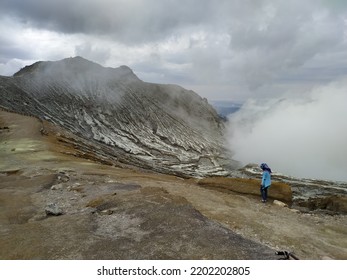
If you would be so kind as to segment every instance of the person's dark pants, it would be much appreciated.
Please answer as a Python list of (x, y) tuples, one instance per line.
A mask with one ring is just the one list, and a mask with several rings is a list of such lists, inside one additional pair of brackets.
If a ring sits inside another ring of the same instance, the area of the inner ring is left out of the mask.
[(260, 190), (262, 198), (262, 201), (265, 202), (267, 201), (267, 193), (268, 187), (262, 187), (261, 185)]

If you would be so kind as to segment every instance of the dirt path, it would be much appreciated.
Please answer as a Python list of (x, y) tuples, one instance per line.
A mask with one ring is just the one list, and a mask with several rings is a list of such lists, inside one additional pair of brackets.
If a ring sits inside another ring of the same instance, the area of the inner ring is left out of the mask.
[[(41, 123), (36, 119), (0, 111), (0, 127), (8, 126), (10, 131), (0, 131), (0, 180), (0, 188), (1, 258), (50, 258), (81, 259), (110, 258), (131, 259), (138, 258), (189, 259), (221, 259), (273, 258), (273, 250), (285, 250), (294, 251), (301, 259), (347, 259), (347, 216), (312, 215), (300, 213), (268, 203), (263, 205), (258, 197), (217, 191), (200, 187), (194, 179), (186, 180), (175, 177), (132, 169), (118, 168), (99, 164), (91, 161), (70, 156), (59, 152), (68, 149), (56, 140), (53, 133), (46, 137), (40, 133)], [(64, 215), (47, 218), (44, 212), (45, 205), (54, 201), (64, 209)], [(94, 203), (94, 208), (86, 207), (89, 203)], [(244, 238), (239, 237), (232, 232), (237, 233)], [(58, 187), (52, 191), (53, 185)], [(105, 215), (100, 211), (108, 211)]]
[(20, 117), (15, 114), (11, 114), (0, 110), (1, 117), (0, 120), (0, 127), (7, 127), (10, 129), (2, 129), (0, 136), (2, 140), (0, 148), (0, 153), (1, 159), (0, 166), (3, 170), (7, 168), (20, 168), (22, 167), (26, 157), (30, 157), (39, 150), (45, 150), (48, 146), (42, 141), (40, 141), (40, 132), (41, 124), (36, 119), (29, 117)]

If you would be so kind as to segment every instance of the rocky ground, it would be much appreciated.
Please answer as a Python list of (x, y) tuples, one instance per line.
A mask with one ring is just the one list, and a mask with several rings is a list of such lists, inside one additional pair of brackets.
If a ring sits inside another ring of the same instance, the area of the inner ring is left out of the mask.
[(230, 178), (226, 188), (224, 178), (215, 178), (213, 185), (198, 179), (187, 179), (155, 173), (120, 164), (116, 166), (99, 162), (92, 153), (84, 152), (74, 143), (64, 140), (63, 131), (46, 123), (43, 129), (41, 122), (34, 118), (0, 111), (0, 259), (276, 259), (275, 250), (286, 250), (294, 252), (301, 259), (347, 259), (347, 215), (329, 215), (325, 213), (302, 211), (274, 204), (274, 199), (285, 201), (284, 192), (272, 193), (272, 199), (266, 204), (261, 203), (255, 185), (247, 184), (250, 191), (242, 193), (238, 190), (248, 182)]

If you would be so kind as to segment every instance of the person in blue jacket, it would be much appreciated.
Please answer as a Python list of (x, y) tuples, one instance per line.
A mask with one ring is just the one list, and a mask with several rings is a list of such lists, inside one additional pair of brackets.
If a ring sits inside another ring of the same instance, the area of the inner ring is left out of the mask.
[(262, 199), (262, 201), (264, 204), (267, 200), (267, 195), (268, 189), (271, 185), (271, 174), (272, 172), (268, 165), (266, 163), (262, 163), (260, 166), (260, 167), (263, 171), (261, 184), (260, 191)]

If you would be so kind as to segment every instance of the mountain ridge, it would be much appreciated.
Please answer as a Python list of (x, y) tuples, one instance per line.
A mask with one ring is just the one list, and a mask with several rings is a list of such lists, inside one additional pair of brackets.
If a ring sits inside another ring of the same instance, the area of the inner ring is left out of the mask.
[[(1, 85), (0, 91), (2, 96), (0, 106), (14, 112), (33, 115), (60, 125), (79, 136), (101, 146), (99, 147), (116, 160), (124, 160), (128, 163), (166, 173), (189, 176), (226, 175), (231, 167), (237, 163), (230, 160), (228, 152), (224, 146), (223, 124), (213, 107), (204, 99), (194, 92), (183, 88), (177, 85), (165, 85), (142, 82), (129, 67), (123, 65), (117, 68), (104, 67), (81, 57), (75, 57), (53, 62), (38, 62), (23, 68), (11, 77), (0, 77)], [(128, 153), (125, 158), (123, 152)], [(122, 153), (116, 152), (120, 149)], [(109, 150), (114, 147), (114, 151)]]

